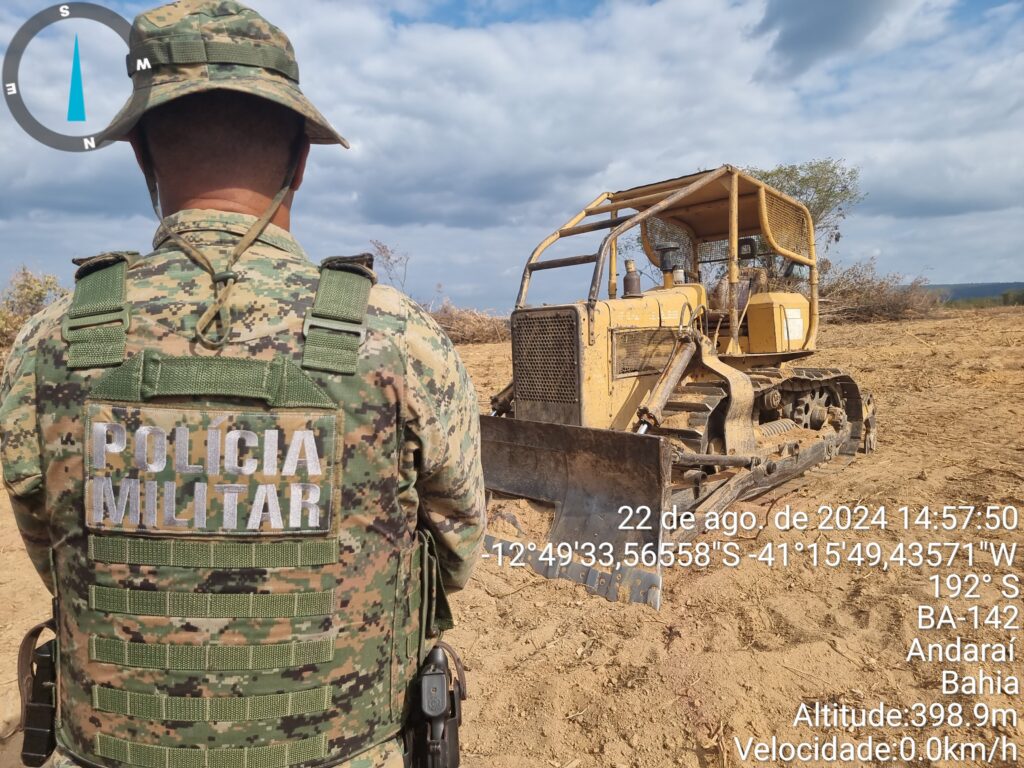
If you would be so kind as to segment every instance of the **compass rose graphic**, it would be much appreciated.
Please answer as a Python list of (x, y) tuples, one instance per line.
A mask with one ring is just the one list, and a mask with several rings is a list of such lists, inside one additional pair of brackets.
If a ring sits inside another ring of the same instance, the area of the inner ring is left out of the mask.
[[(47, 127), (32, 114), (25, 102), (19, 77), (22, 56), (29, 43), (42, 31), (53, 24), (70, 19), (84, 19), (96, 22), (115, 32), (124, 42), (127, 51), (131, 23), (112, 10), (93, 3), (74, 2), (51, 6), (32, 17), (17, 31), (5, 54), (2, 69), (2, 84), (4, 97), (13, 116), (22, 129), (38, 141), (55, 149), (74, 152), (86, 152), (107, 146), (113, 142), (99, 139), (96, 135), (71, 135)], [(67, 112), (67, 123), (82, 123), (86, 121), (85, 85), (83, 80), (80, 42), (76, 34), (72, 56)]]

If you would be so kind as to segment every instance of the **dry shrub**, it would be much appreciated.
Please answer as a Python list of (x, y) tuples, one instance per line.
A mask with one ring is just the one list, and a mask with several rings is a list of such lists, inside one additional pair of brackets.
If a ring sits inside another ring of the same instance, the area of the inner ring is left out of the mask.
[(903, 275), (892, 273), (884, 275), (878, 273), (875, 260), (860, 261), (848, 266), (840, 267), (828, 259), (821, 259), (819, 266), (819, 291), (821, 299), (820, 313), (823, 318), (832, 322), (860, 322), (880, 320), (896, 320), (928, 316), (944, 302), (942, 296), (927, 287), (928, 281), (920, 276), (907, 284)]
[(66, 294), (67, 290), (61, 287), (57, 278), (52, 275), (37, 275), (23, 266), (12, 276), (10, 284), (0, 295), (0, 348), (5, 356), (7, 351), (13, 343), (20, 329), (27, 320), (50, 303)]
[(476, 310), (456, 307), (446, 298), (439, 308), (432, 310), (430, 314), (455, 344), (486, 343), (506, 342), (510, 337), (510, 326), (508, 318), (500, 317)]
[(407, 278), (410, 258), (409, 254), (398, 250), (379, 240), (371, 239), (372, 254), (374, 258), (374, 267), (383, 277), (386, 283), (395, 287), (404, 292)]

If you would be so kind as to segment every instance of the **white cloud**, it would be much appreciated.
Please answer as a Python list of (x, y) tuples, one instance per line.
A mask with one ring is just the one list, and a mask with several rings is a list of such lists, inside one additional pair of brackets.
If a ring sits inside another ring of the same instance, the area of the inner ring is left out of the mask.
[(908, 217), (897, 219), (883, 215), (862, 215), (850, 220), (843, 240), (844, 252), (848, 258), (876, 258), (883, 271), (915, 276), (920, 275), (935, 283), (1021, 281), (1024, 277), (1020, 267), (1019, 248), (998, 242), (1005, 238), (1011, 241), (1024, 216), (1024, 206), (977, 213), (951, 215), (943, 218), (941, 240), (935, 238), (935, 217)]
[[(860, 167), (868, 200), (849, 220), (839, 254), (855, 258), (876, 253), (883, 268), (927, 276), (938, 282), (1024, 278), (1024, 266), (1016, 256), (1011, 222), (1021, 220), (1024, 68), (1024, 24), (1019, 4), (963, 15), (946, 0), (905, 0), (873, 6), (858, 16), (857, 33), (839, 36), (799, 15), (803, 6), (790, 0), (721, 3), (716, 0), (669, 0), (653, 3), (614, 0), (595, 6), (590, 16), (452, 27), (438, 23), (437, 2), (396, 0), (389, 3), (253, 0), (252, 4), (289, 33), (299, 53), (305, 90), (353, 144), (351, 151), (317, 147), (296, 207), (296, 232), (313, 257), (365, 250), (373, 237), (412, 254), (409, 289), (417, 297), (429, 298), (440, 281), (459, 303), (506, 309), (515, 296), (521, 264), (537, 241), (604, 189), (616, 189), (726, 163), (763, 166), (834, 155)], [(0, 118), (0, 171), (8, 183), (0, 205), (0, 232), (5, 242), (0, 269), (9, 273), (22, 261), (71, 274), (63, 265), (82, 248), (146, 248), (148, 199), (127, 147), (74, 156), (52, 153), (21, 134), (9, 118)], [(807, 45), (786, 75), (763, 76), (787, 54), (778, 47), (793, 28), (833, 37), (833, 46)], [(530, 5), (483, 0), (465, 15), (480, 20)], [(100, 79), (106, 92), (123, 88), (123, 67)], [(13, 30), (17, 12), (0, 11), (0, 32)], [(783, 13), (764, 22), (765, 10)]]

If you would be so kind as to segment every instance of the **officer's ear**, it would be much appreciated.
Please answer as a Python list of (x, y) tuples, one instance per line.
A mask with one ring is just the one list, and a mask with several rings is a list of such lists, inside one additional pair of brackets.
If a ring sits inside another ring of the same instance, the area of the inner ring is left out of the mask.
[(298, 156), (295, 174), (290, 188), (294, 191), (299, 189), (302, 183), (304, 177), (304, 173), (311, 145), (308, 137), (304, 133), (299, 137), (297, 149)]

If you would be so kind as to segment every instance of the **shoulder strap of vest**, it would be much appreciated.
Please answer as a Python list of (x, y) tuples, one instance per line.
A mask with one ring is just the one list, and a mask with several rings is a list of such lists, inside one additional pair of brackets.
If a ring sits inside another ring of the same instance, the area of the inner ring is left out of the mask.
[(71, 305), (62, 322), (62, 338), (68, 344), (67, 367), (71, 369), (90, 369), (119, 365), (124, 359), (130, 314), (126, 299), (126, 274), (129, 258), (138, 254), (131, 252), (112, 252), (99, 255), (82, 263), (75, 275), (76, 283)]
[(353, 257), (332, 257), (323, 261), (320, 268), (320, 279), (313, 305), (306, 314), (303, 331), (305, 338), (302, 363), (303, 368), (347, 375), (355, 374), (360, 346), (365, 336), (365, 317), (370, 289), (377, 279), (372, 270), (372, 257), (362, 255)]

